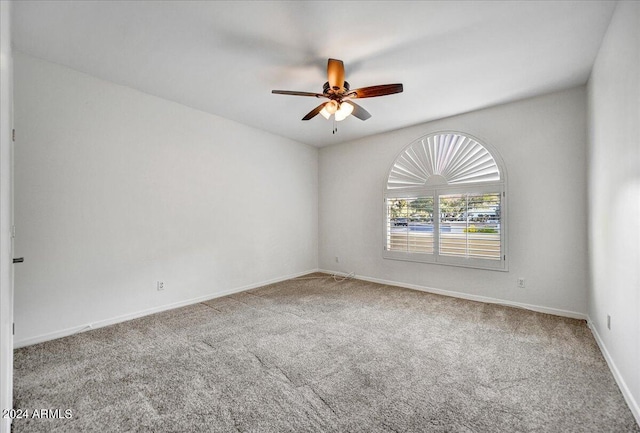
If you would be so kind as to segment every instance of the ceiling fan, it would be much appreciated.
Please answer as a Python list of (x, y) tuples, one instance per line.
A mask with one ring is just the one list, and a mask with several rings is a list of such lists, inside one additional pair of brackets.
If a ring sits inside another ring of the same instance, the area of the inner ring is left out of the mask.
[(335, 121), (341, 121), (350, 115), (352, 115), (364, 121), (371, 117), (371, 114), (352, 100), (357, 99), (383, 96), (403, 92), (403, 84), (389, 84), (372, 86), (351, 90), (349, 84), (345, 79), (344, 65), (341, 60), (332, 59), (328, 59), (327, 70), (327, 75), (328, 81), (324, 84), (322, 93), (279, 90), (272, 90), (272, 94), (278, 94), (298, 96), (309, 96), (319, 98), (326, 98), (330, 100), (319, 105), (302, 118), (303, 121), (309, 120), (319, 114), (328, 119), (334, 114)]

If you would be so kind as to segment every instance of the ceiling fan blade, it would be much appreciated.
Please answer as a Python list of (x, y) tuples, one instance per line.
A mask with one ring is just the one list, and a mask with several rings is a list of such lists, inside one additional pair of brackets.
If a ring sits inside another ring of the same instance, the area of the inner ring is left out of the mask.
[(332, 59), (328, 59), (327, 70), (327, 74), (329, 85), (332, 90), (337, 91), (341, 90), (344, 86), (345, 77), (344, 68), (344, 63), (340, 60)]
[(321, 104), (315, 108), (301, 119), (304, 121), (309, 120), (319, 114), (320, 112), (328, 102), (326, 102)]
[(398, 93), (401, 93), (403, 90), (403, 85), (398, 83), (399, 84), (393, 84), (379, 85), (367, 87), (356, 89), (349, 91), (346, 97), (355, 98), (366, 98), (382, 96)]
[(356, 117), (363, 121), (366, 120), (371, 117), (371, 114), (366, 110), (365, 109), (354, 102), (350, 100), (349, 101), (345, 101), (345, 103), (348, 103), (355, 107), (351, 114)]
[(294, 91), (280, 90), (272, 90), (272, 94), (280, 94), (284, 95), (303, 96), (322, 97), (326, 97), (325, 95), (317, 93), (307, 92)]

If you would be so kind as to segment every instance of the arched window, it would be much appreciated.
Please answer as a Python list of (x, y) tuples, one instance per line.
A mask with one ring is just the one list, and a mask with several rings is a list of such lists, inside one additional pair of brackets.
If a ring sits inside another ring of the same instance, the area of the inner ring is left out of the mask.
[(385, 232), (384, 258), (491, 269), (507, 270), (506, 234), (506, 173), (498, 155), (477, 139), (466, 134), (457, 132), (439, 132), (421, 137), (407, 146), (394, 161), (389, 172), (384, 192)]

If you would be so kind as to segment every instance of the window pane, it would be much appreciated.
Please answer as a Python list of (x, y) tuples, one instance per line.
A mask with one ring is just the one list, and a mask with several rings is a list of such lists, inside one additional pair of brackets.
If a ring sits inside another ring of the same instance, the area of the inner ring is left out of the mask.
[(501, 260), (501, 244), (500, 193), (486, 193), (484, 194), (451, 194), (439, 196), (440, 228), (439, 253), (443, 256), (449, 256), (495, 260)]
[(392, 251), (400, 251), (404, 252), (433, 254), (434, 237), (433, 228), (433, 196), (427, 197), (393, 198), (387, 198), (387, 250)]

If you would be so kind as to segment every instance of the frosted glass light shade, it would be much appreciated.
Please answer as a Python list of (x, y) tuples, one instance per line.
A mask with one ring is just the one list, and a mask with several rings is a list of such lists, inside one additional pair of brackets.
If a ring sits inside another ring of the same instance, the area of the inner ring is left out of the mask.
[(340, 106), (338, 110), (337, 112), (336, 110), (335, 117), (336, 121), (342, 121), (352, 113), (354, 109), (354, 105), (347, 103), (349, 102), (343, 102)]

